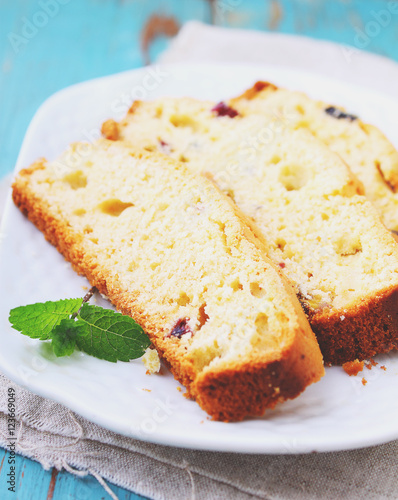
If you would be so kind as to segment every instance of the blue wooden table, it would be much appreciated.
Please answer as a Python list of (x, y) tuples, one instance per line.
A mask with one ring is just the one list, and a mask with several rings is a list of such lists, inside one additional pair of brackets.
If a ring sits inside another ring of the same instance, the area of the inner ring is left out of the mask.
[[(367, 37), (366, 50), (385, 55), (398, 61), (398, 15), (389, 20), (383, 16), (388, 0), (247, 0), (9, 0), (0, 0), (0, 177), (12, 170), (28, 124), (40, 104), (55, 91), (77, 82), (141, 66), (151, 60), (167, 46), (168, 40), (184, 22), (193, 18), (208, 23), (221, 22), (216, 9), (221, 9), (228, 14), (222, 17), (222, 22), (229, 26), (298, 34), (354, 45), (360, 40), (366, 40), (366, 32), (372, 29), (375, 20), (379, 15), (378, 32)], [(6, 477), (8, 453), (0, 448), (0, 500), (16, 499), (20, 500), (103, 499), (110, 498), (94, 478), (79, 479), (64, 471), (44, 471), (39, 463), (17, 456), (16, 466), (17, 490), (15, 494), (7, 491)], [(110, 486), (119, 499), (138, 499), (137, 495), (112, 485)]]

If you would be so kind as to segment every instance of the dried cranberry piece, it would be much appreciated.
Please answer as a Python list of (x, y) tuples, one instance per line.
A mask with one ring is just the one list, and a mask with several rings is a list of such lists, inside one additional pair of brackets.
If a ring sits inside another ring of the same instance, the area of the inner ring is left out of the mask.
[(354, 115), (346, 113), (339, 109), (333, 106), (327, 107), (324, 111), (331, 116), (337, 119), (346, 119), (350, 121), (354, 121), (358, 119), (358, 117)]
[(170, 145), (170, 144), (160, 138), (158, 138), (158, 141), (160, 145), (160, 148), (161, 152), (167, 155), (169, 155), (171, 154), (173, 150)]
[(182, 318), (177, 321), (170, 334), (171, 335), (180, 338), (185, 334), (191, 331), (188, 325), (189, 318)]
[(217, 114), (217, 116), (227, 116), (231, 118), (237, 117), (238, 113), (238, 112), (224, 103), (225, 102), (220, 102), (212, 108), (211, 111)]
[(284, 267), (285, 269), (286, 265), (284, 262), (280, 262), (279, 265), (279, 267), (283, 269)]

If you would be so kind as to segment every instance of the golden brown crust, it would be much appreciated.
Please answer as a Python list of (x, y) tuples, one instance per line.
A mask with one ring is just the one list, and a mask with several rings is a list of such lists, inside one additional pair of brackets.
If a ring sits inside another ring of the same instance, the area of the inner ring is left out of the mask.
[(179, 355), (173, 344), (178, 344), (178, 338), (165, 338), (161, 317), (149, 317), (139, 299), (139, 292), (124, 290), (114, 275), (107, 269), (101, 267), (95, 255), (88, 253), (84, 246), (83, 236), (73, 231), (62, 218), (53, 216), (45, 202), (34, 195), (29, 188), (29, 177), (37, 169), (43, 168), (43, 161), (38, 163), (20, 173), (13, 186), (13, 200), (20, 209), (44, 234), (46, 239), (58, 249), (78, 273), (84, 275), (100, 292), (108, 297), (118, 310), (133, 317), (141, 324), (162, 357), (170, 368), (176, 379), (186, 386), (189, 394), (215, 419), (229, 421), (241, 420), (248, 416), (261, 415), (266, 408), (273, 407), (279, 401), (296, 397), (311, 383), (319, 380), (324, 373), (321, 355), (313, 333), (305, 319), (293, 291), (289, 289), (298, 314), (298, 326), (291, 342), (278, 360), (272, 359), (255, 360), (249, 365), (236, 364), (229, 365), (223, 370), (206, 369), (199, 376), (190, 360)]
[(347, 312), (335, 311), (331, 313), (327, 308), (321, 312), (310, 315), (310, 323), (317, 337), (326, 364), (340, 365), (356, 359), (362, 360), (367, 359), (377, 354), (386, 353), (393, 349), (398, 348), (398, 286), (393, 286), (379, 293), (376, 297), (372, 297), (359, 304), (352, 306)]
[(251, 100), (255, 98), (257, 94), (265, 90), (272, 92), (278, 89), (278, 87), (271, 83), (262, 81), (257, 81), (252, 87), (247, 90), (242, 94), (228, 101), (233, 105), (234, 102), (242, 99)]

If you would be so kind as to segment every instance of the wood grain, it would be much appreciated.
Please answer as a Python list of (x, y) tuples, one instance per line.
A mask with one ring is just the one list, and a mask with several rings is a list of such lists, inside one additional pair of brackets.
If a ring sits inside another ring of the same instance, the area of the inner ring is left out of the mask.
[(58, 469), (54, 468), (52, 470), (50, 483), (49, 486), (47, 494), (47, 500), (51, 500), (53, 499), (56, 482), (58, 473)]

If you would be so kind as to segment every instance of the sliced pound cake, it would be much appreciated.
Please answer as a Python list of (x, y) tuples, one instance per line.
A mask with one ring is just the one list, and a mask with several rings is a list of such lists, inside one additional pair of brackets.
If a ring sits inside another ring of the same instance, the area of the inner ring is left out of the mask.
[(394, 232), (398, 232), (398, 153), (394, 147), (378, 128), (363, 122), (356, 116), (348, 113), (342, 108), (313, 100), (303, 93), (282, 89), (265, 82), (258, 82), (241, 96), (230, 101), (230, 105), (242, 115), (253, 114), (260, 114), (265, 115), (267, 120), (282, 120), (287, 125), (293, 128), (305, 128), (324, 143), (333, 151), (339, 154), (363, 184), (365, 189), (365, 194), (378, 210), (386, 226)]
[(270, 256), (292, 282), (316, 333), (326, 362), (339, 364), (359, 358), (364, 359), (398, 346), (398, 248), (390, 233), (381, 222), (376, 211), (361, 193), (363, 187), (352, 175), (346, 164), (306, 130), (292, 130), (281, 122), (266, 120), (259, 114), (243, 116), (230, 106), (186, 98), (171, 98), (148, 102), (135, 102), (125, 120), (119, 123), (108, 121), (103, 126), (103, 133), (113, 139), (124, 139), (151, 150), (158, 150), (182, 161), (194, 172), (210, 172), (219, 186), (255, 224)]
[(249, 228), (233, 203), (207, 178), (189, 173), (186, 167), (160, 154), (140, 153), (122, 143), (101, 140), (93, 145), (76, 144), (56, 162), (40, 161), (19, 173), (13, 186), (13, 201), (73, 265), (76, 271), (86, 276), (120, 311), (133, 317), (141, 324), (174, 374), (188, 388), (188, 393), (215, 419), (229, 421), (260, 414), (278, 402), (295, 397), (309, 384), (318, 380), (324, 373), (322, 358), (318, 344), (292, 288), (280, 271), (266, 256), (263, 246)]

